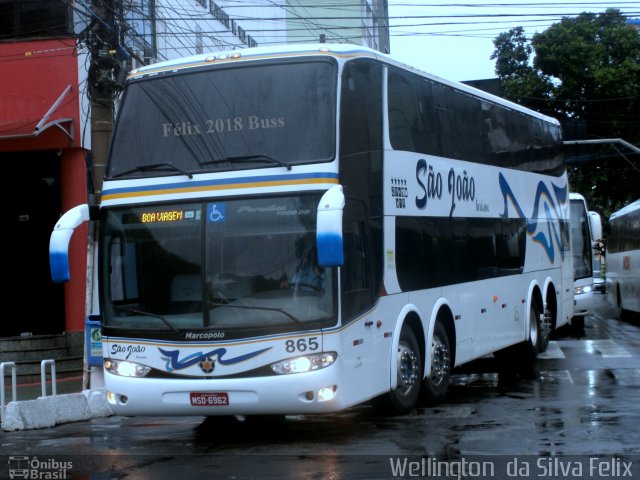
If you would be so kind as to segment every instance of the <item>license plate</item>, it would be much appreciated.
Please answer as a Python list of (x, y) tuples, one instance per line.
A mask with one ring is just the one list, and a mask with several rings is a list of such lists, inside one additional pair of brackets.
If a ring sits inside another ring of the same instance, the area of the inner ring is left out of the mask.
[(227, 392), (190, 392), (190, 401), (192, 406), (224, 406), (229, 405), (229, 398)]

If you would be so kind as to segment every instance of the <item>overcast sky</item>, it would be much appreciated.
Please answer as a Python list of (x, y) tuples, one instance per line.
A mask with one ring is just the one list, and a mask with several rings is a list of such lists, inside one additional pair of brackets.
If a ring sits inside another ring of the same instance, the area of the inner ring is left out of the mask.
[(494, 48), (492, 40), (499, 34), (517, 26), (523, 26), (528, 36), (543, 31), (552, 24), (559, 22), (562, 16), (574, 16), (585, 11), (599, 13), (609, 8), (618, 8), (624, 13), (640, 19), (640, 2), (587, 2), (548, 0), (521, 1), (517, 0), (470, 0), (464, 1), (389, 0), (389, 7), (391, 42), (391, 55), (397, 59), (428, 72), (448, 79), (458, 81), (482, 79), (495, 77), (495, 63), (490, 57)]

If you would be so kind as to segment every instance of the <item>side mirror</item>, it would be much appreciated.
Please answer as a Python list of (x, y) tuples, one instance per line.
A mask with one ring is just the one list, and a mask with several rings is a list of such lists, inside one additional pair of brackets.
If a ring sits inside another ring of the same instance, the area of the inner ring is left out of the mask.
[(60, 283), (64, 283), (70, 280), (69, 261), (69, 254), (68, 249), (71, 237), (75, 229), (83, 223), (91, 219), (90, 208), (86, 203), (75, 207), (67, 211), (59, 220), (56, 224), (50, 238), (49, 253), (51, 274), (53, 282)]
[(345, 203), (345, 199), (341, 185), (335, 185), (325, 192), (320, 201), (317, 210), (317, 222), (316, 235), (318, 258), (318, 263), (320, 267), (325, 267), (340, 266), (344, 264), (343, 241), (342, 220)]
[(589, 211), (589, 219), (592, 236), (592, 241), (595, 242), (602, 239), (603, 237), (601, 216), (597, 212)]

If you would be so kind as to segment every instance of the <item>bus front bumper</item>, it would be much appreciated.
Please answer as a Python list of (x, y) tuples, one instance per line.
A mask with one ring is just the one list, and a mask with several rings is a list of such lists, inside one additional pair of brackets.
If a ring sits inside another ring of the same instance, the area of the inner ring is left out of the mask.
[(574, 294), (574, 316), (581, 316), (593, 314), (592, 313), (594, 305), (593, 290), (592, 285), (582, 287), (576, 287)]
[(282, 414), (299, 414), (335, 412), (347, 407), (343, 400), (337, 380), (336, 369), (330, 367), (319, 371), (286, 375), (232, 379), (178, 379), (132, 378), (119, 376), (105, 371), (105, 383), (108, 401), (115, 414), (128, 416), (143, 415), (191, 415), (196, 416)]

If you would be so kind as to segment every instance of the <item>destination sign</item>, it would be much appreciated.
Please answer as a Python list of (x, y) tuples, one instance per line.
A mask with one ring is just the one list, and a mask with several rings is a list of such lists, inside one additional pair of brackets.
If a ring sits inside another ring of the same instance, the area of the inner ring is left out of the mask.
[(165, 210), (142, 212), (140, 215), (140, 219), (141, 223), (154, 223), (175, 222), (184, 220), (188, 218), (193, 218), (194, 211), (185, 212), (185, 210), (179, 209), (172, 209), (170, 210)]

